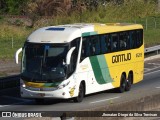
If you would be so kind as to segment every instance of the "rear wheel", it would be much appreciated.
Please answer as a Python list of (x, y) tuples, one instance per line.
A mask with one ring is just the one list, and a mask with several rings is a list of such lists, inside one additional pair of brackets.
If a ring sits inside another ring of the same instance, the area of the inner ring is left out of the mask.
[(73, 99), (75, 103), (76, 102), (82, 102), (82, 101), (84, 97), (84, 92), (85, 94), (84, 90), (84, 86), (81, 82), (79, 89), (79, 91), (78, 96)]
[(132, 81), (133, 75), (130, 73), (129, 72), (128, 79), (126, 82), (126, 86), (125, 90), (128, 91), (131, 89)]
[(123, 93), (125, 91), (126, 85), (126, 79), (124, 75), (122, 73), (121, 77), (121, 81), (119, 89), (118, 87), (118, 92)]

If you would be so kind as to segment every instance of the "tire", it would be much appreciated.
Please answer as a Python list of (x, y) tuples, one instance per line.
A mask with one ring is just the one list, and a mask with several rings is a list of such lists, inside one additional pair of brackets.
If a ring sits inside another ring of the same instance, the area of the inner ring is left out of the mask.
[(78, 96), (73, 99), (75, 103), (79, 103), (82, 102), (82, 101), (84, 97), (84, 92), (85, 94), (84, 90), (84, 86), (81, 82), (79, 89), (79, 91)]
[(37, 104), (43, 104), (44, 103), (44, 99), (42, 99), (36, 98), (35, 101)]
[(125, 91), (126, 85), (126, 79), (124, 75), (122, 73), (121, 77), (120, 88), (119, 86), (118, 91), (119, 93), (123, 93)]
[(126, 86), (125, 91), (130, 91), (131, 88), (133, 75), (129, 73), (128, 78), (128, 80), (126, 82)]

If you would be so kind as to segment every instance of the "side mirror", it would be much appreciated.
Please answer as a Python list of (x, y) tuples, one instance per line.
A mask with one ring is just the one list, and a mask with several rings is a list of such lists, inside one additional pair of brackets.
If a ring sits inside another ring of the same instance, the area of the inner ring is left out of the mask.
[(70, 64), (71, 56), (76, 47), (72, 47), (68, 52), (66, 58), (66, 64), (69, 65)]
[(22, 53), (22, 48), (20, 48), (16, 51), (15, 56), (15, 61), (17, 65), (18, 63), (18, 58), (21, 51)]

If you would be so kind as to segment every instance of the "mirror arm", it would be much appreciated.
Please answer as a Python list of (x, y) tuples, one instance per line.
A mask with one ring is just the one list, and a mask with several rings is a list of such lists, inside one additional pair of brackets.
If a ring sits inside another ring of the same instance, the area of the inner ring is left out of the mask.
[(71, 54), (72, 54), (76, 47), (72, 47), (67, 54), (66, 60), (66, 64), (69, 65), (70, 63)]
[(21, 48), (17, 50), (15, 54), (15, 61), (17, 65), (18, 63), (18, 57), (20, 53), (22, 50), (22, 48)]

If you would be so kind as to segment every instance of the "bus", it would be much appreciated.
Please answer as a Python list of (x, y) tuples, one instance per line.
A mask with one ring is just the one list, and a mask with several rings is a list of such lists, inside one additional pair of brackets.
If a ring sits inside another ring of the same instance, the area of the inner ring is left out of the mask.
[(39, 102), (47, 98), (60, 99), (71, 99), (75, 102), (82, 102), (84, 96), (89, 94), (107, 90), (116, 88), (120, 93), (131, 90), (131, 85), (139, 82), (143, 80), (144, 64), (144, 50), (143, 33), (143, 29), (142, 25), (138, 24), (122, 23), (109, 23), (105, 24), (95, 23), (77, 23), (75, 24), (71, 24), (55, 26), (50, 26), (41, 28), (31, 33), (25, 42), (23, 47), (17, 50), (15, 57), (17, 65), (18, 63), (18, 55), (22, 52), (21, 64), (20, 91), (21, 97), (26, 98), (32, 98)]

